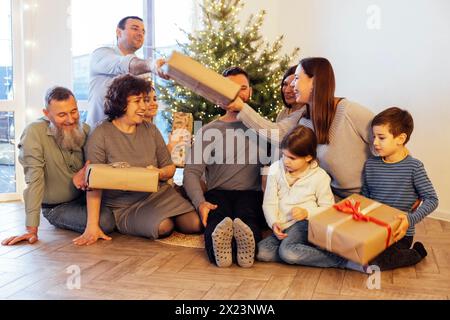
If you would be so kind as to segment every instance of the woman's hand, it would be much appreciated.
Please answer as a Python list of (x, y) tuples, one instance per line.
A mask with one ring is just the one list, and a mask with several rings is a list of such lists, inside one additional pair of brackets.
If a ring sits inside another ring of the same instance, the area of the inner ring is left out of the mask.
[(243, 109), (244, 105), (244, 103), (240, 97), (238, 97), (232, 102), (227, 106), (222, 108), (228, 111), (239, 112)]
[(179, 144), (183, 142), (183, 136), (180, 135), (174, 136), (173, 133), (169, 133), (169, 137), (167, 147), (169, 151), (169, 153), (172, 153), (173, 149)]
[(72, 240), (74, 244), (79, 246), (88, 245), (94, 244), (98, 239), (103, 239), (108, 241), (112, 240), (112, 238), (104, 234), (104, 233), (99, 226), (94, 226), (96, 227), (87, 227), (82, 235)]
[(150, 165), (145, 168), (149, 169), (156, 170), (159, 172), (159, 180), (162, 181), (166, 181), (170, 179), (174, 176), (176, 168), (175, 165), (169, 165), (162, 168), (158, 168), (152, 165)]
[(277, 238), (277, 239), (281, 240), (285, 239), (288, 235), (285, 233), (284, 233), (280, 223), (276, 222), (272, 225), (272, 229), (274, 234)]
[(85, 177), (87, 168), (90, 163), (89, 159), (85, 164), (82, 169), (80, 169), (77, 173), (76, 172), (72, 178), (72, 181), (74, 185), (77, 189), (81, 189), (85, 192), (88, 187), (88, 186), (85, 181)]

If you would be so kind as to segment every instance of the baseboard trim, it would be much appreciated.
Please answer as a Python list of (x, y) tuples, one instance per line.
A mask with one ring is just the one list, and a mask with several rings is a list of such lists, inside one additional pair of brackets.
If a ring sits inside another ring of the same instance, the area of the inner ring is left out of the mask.
[(450, 222), (450, 212), (440, 211), (436, 211), (429, 215), (428, 217), (439, 220), (442, 220)]

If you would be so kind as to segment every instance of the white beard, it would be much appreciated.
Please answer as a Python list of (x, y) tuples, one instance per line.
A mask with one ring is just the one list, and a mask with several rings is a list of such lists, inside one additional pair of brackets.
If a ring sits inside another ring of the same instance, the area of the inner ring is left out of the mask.
[(86, 136), (80, 123), (78, 122), (77, 126), (69, 131), (68, 130), (64, 130), (55, 126), (51, 121), (49, 127), (54, 136), (56, 142), (61, 149), (68, 151), (81, 151), (85, 141)]

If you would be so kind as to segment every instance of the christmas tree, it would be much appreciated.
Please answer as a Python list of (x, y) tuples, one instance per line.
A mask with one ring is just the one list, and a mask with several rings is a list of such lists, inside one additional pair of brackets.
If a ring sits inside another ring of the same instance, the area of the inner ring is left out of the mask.
[[(280, 51), (282, 47), (283, 36), (279, 36), (272, 44), (265, 42), (260, 32), (266, 13), (263, 9), (256, 16), (251, 14), (241, 31), (238, 27), (240, 22), (237, 16), (244, 6), (243, 1), (239, 0), (204, 0), (202, 7), (202, 21), (203, 29), (192, 33), (186, 33), (189, 43), (178, 43), (182, 52), (187, 55), (219, 73), (231, 66), (239, 66), (248, 72), (253, 90), (253, 95), (249, 105), (270, 120), (274, 121), (278, 112), (282, 109), (283, 105), (280, 95), (280, 84), (282, 76), (299, 53), (299, 48), (295, 48), (291, 54), (280, 56)], [(170, 123), (172, 111), (193, 113), (194, 120), (202, 121), (204, 125), (223, 114), (223, 110), (196, 94), (172, 81), (165, 81), (158, 84), (159, 100), (163, 101), (170, 108), (162, 114)]]

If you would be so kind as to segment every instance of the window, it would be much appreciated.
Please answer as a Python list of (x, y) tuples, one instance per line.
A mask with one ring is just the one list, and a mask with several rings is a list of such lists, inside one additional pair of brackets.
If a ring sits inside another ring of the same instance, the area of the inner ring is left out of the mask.
[[(158, 53), (168, 54), (176, 47), (177, 42), (183, 42), (187, 40), (186, 36), (179, 28), (191, 32), (196, 8), (196, 1), (180, 0), (132, 0), (126, 2), (122, 0), (72, 0), (71, 5), (72, 36), (73, 80), (74, 93), (79, 101), (87, 100), (89, 81), (89, 57), (91, 52), (102, 46), (111, 46), (116, 43), (115, 32), (118, 21), (125, 16), (132, 15), (143, 17), (147, 30), (146, 42), (141, 50), (136, 53), (141, 58), (153, 55), (153, 47)], [(151, 42), (154, 33), (154, 47)], [(90, 10), (85, 10), (88, 5)]]
[[(187, 38), (180, 28), (188, 32), (192, 31), (193, 24), (196, 16), (197, 0), (132, 0), (128, 1), (118, 0), (72, 0), (71, 5), (72, 38), (73, 74), (73, 88), (81, 109), (86, 109), (89, 89), (89, 69), (90, 53), (100, 46), (110, 46), (116, 44), (115, 32), (118, 21), (125, 16), (138, 16), (143, 18), (147, 31), (146, 40), (142, 49), (135, 54), (142, 58), (152, 56), (167, 55), (177, 47), (177, 42), (185, 42)], [(167, 141), (167, 124), (159, 112), (156, 118), (155, 123)], [(165, 108), (160, 103), (160, 109)], [(90, 10), (85, 10), (88, 5)]]
[[(126, 1), (120, 0), (72, 0), (71, 5), (72, 36), (73, 76), (73, 85), (74, 93), (79, 101), (83, 101), (88, 99), (89, 73), (89, 57), (91, 52), (102, 46), (112, 46), (115, 42), (115, 32), (118, 21), (122, 18), (129, 15), (143, 16), (143, 0), (130, 0)], [(85, 9), (89, 6), (89, 10)], [(142, 54), (142, 51), (137, 54)]]
[(17, 190), (16, 167), (16, 143), (15, 134), (16, 127), (15, 123), (17, 115), (17, 102), (14, 96), (13, 60), (12, 6), (12, 0), (0, 0), (0, 200), (10, 200), (16, 197)]
[(15, 157), (14, 130), (14, 112), (0, 112), (0, 193), (15, 193), (16, 191)]
[[(170, 0), (160, 1), (156, 0), (154, 5), (155, 19), (154, 27), (155, 29), (155, 46), (157, 50), (161, 50), (169, 53), (176, 48), (177, 41), (178, 42), (182, 43), (187, 41), (187, 36), (180, 29), (184, 30), (188, 32), (192, 31), (196, 9), (195, 1), (177, 0)], [(178, 8), (175, 11), (174, 8)]]
[(13, 82), (12, 53), (12, 43), (11, 20), (11, 0), (0, 0), (0, 100), (13, 100), (13, 93), (12, 86)]

